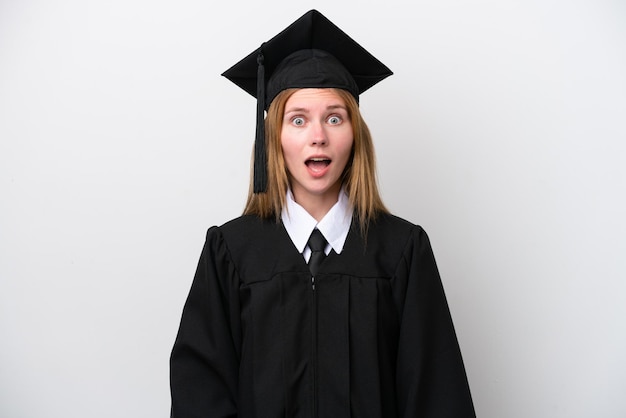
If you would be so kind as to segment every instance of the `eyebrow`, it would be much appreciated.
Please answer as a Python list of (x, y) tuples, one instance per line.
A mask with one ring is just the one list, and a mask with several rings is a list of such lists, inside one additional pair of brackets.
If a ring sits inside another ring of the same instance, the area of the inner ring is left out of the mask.
[[(310, 109), (303, 107), (294, 107), (290, 108), (286, 108), (284, 114), (290, 113), (308, 113)], [(331, 110), (342, 109), (347, 111), (347, 107), (343, 105), (339, 104), (335, 104), (337, 105), (330, 105), (326, 107), (326, 110)]]

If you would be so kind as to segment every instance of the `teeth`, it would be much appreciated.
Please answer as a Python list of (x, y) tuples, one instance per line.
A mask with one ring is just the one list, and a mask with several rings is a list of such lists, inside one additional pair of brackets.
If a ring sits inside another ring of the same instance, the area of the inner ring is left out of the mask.
[(327, 159), (323, 158), (311, 158), (311, 161), (318, 162), (328, 161)]

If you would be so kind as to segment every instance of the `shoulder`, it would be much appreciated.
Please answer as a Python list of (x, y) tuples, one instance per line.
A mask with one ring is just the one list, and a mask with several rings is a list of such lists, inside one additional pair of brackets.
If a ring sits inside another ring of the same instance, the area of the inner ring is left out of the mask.
[[(211, 227), (207, 233), (207, 252), (217, 260), (228, 263), (231, 267), (235, 269), (243, 282), (251, 282), (272, 277), (276, 269), (286, 269), (282, 266), (293, 262), (294, 258), (301, 262), (302, 258), (295, 248), (282, 224), (274, 219), (264, 219), (254, 215), (245, 215), (227, 222), (222, 225)], [(293, 270), (292, 266), (288, 269)]]
[(408, 239), (414, 237), (426, 236), (426, 233), (422, 227), (407, 220), (392, 214), (385, 213), (378, 216), (369, 226), (369, 233), (385, 238), (387, 237), (392, 238), (396, 241), (402, 241), (402, 238)]
[(232, 253), (239, 253), (248, 251), (253, 248), (258, 251), (260, 243), (272, 242), (281, 231), (282, 224), (272, 219), (264, 219), (254, 215), (244, 215), (233, 219), (219, 226), (212, 226), (207, 232), (207, 242), (213, 241), (225, 246)]
[(274, 219), (268, 219), (253, 215), (243, 215), (229, 221), (218, 227), (225, 237), (232, 239), (242, 238), (249, 239), (257, 237), (266, 237), (282, 227), (282, 224)]
[(215, 224), (209, 227), (208, 232), (213, 233), (224, 233), (235, 232), (246, 229), (252, 227), (259, 226), (267, 223), (268, 221), (254, 215), (241, 215), (241, 216), (231, 219), (227, 221), (220, 225)]
[(378, 242), (381, 246), (385, 247), (387, 252), (399, 254), (403, 254), (403, 257), (409, 257), (417, 252), (421, 253), (425, 252), (428, 253), (432, 252), (430, 238), (422, 226), (413, 223), (407, 220), (391, 214), (384, 214), (375, 219), (377, 220), (371, 223), (368, 231), (367, 240), (368, 246)]
[(350, 265), (346, 268), (346, 272), (359, 277), (394, 277), (400, 272), (405, 271), (415, 258), (416, 254), (429, 247), (424, 231), (420, 226), (392, 214), (380, 214), (367, 225), (366, 236), (362, 235), (357, 222), (353, 222), (352, 228), (341, 255), (344, 259), (351, 260)]

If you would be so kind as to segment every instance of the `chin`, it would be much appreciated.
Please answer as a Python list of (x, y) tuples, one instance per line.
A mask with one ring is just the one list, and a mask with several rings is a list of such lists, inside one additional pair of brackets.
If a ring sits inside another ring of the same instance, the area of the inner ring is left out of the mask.
[(331, 184), (333, 185), (329, 185), (322, 187), (314, 187), (308, 190), (309, 193), (314, 195), (323, 196), (332, 193), (338, 193), (340, 187), (336, 187), (335, 184)]

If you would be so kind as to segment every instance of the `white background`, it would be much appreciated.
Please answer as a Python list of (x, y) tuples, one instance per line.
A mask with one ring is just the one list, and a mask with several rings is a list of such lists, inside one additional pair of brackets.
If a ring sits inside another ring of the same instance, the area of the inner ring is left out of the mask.
[(359, 2), (241, 2), (112, 0), (0, 1), (0, 417), (166, 417), (169, 413), (168, 357), (207, 228), (239, 215), (244, 205), (254, 127), (255, 101), (219, 74), (314, 6), (389, 66), (396, 74), (360, 97), (362, 110), (375, 137), (383, 197), (393, 212), (423, 226), (431, 236), (459, 337), (478, 415), (487, 418), (569, 418), (626, 417), (626, 33), (626, 4), (617, 0), (455, 0)]

